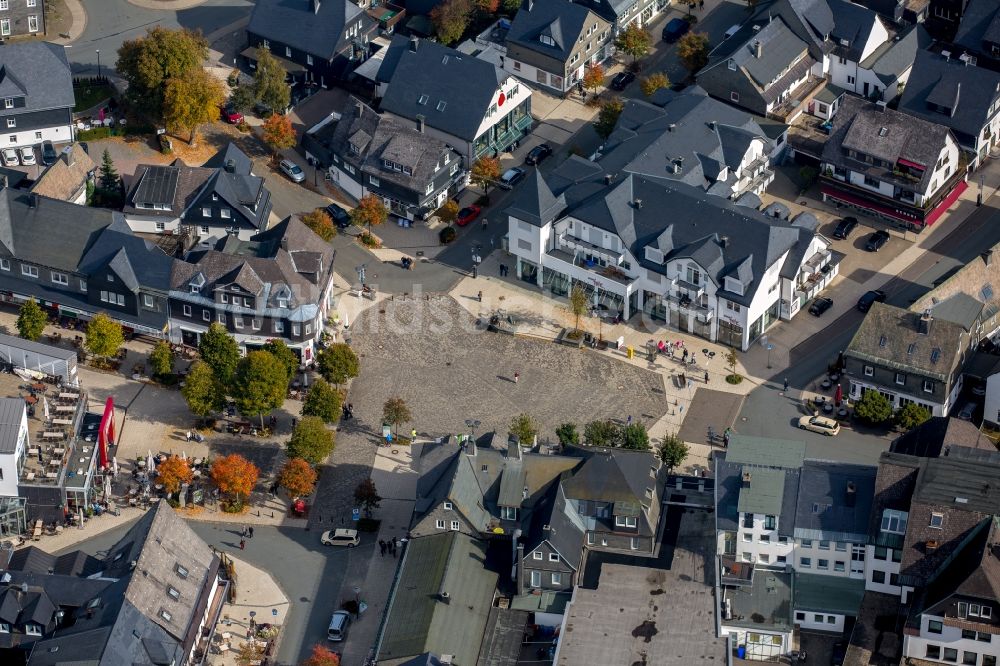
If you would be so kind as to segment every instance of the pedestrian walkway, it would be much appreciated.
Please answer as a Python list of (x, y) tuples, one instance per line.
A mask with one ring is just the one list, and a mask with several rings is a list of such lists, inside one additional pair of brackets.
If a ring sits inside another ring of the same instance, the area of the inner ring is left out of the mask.
[[(405, 446), (379, 447), (372, 470), (371, 477), (382, 500), (374, 516), (382, 521), (375, 539), (386, 542), (397, 541), (396, 555), (381, 552), (376, 542), (371, 555), (366, 555), (368, 565), (362, 582), (345, 576), (340, 598), (345, 599), (354, 597), (354, 587), (360, 588), (359, 597), (368, 605), (367, 612), (352, 626), (350, 639), (343, 648), (343, 664), (362, 665), (377, 640), (380, 626), (390, 600), (390, 594), (397, 571), (405, 552), (405, 539), (407, 535), (415, 501), (418, 475), (412, 464), (412, 455), (419, 455), (419, 444), (415, 447)], [(361, 553), (356, 552), (352, 554), (352, 561)]]
[(70, 44), (80, 38), (87, 26), (88, 20), (87, 14), (85, 8), (80, 0), (64, 0), (64, 4), (71, 17), (71, 24), (66, 33), (60, 34), (48, 40), (55, 44), (66, 45)]

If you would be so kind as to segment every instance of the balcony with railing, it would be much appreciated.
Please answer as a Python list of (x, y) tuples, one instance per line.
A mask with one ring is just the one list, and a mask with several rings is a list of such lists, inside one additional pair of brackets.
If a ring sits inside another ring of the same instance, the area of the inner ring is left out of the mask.
[(776, 105), (767, 113), (767, 117), (786, 123), (792, 121), (806, 110), (810, 101), (827, 86), (827, 78), (809, 74), (805, 81), (795, 88), (789, 96)]
[(566, 265), (565, 274), (583, 281), (592, 279), (609, 280), (625, 287), (636, 281), (616, 266), (608, 265), (603, 266), (597, 261), (587, 259), (579, 253), (553, 248), (546, 253), (549, 258), (554, 261), (547, 262), (547, 267), (557, 270), (561, 269), (560, 264)]
[(701, 304), (686, 294), (668, 294), (665, 300), (669, 307), (672, 309), (688, 315), (694, 315), (700, 322), (705, 323), (712, 321), (715, 313), (714, 308)]

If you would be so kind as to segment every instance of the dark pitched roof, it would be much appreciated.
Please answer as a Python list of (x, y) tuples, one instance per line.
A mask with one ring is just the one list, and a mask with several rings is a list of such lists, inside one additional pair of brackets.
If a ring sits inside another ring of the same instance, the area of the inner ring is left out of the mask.
[(958, 448), (988, 451), (995, 453), (996, 449), (991, 440), (970, 422), (950, 417), (931, 417), (930, 419), (895, 439), (890, 446), (891, 452), (921, 457), (937, 457), (958, 453)]
[[(216, 171), (201, 167), (189, 167), (178, 159), (169, 165), (138, 165), (132, 180), (133, 185), (126, 198), (126, 203), (123, 209), (126, 214), (131, 213), (145, 216), (156, 215), (167, 217), (179, 217), (193, 204), (197, 196)], [(156, 210), (155, 206), (166, 207)]]
[(884, 166), (876, 168), (880, 175), (908, 188), (917, 187), (920, 192), (927, 190), (934, 174), (938, 160), (951, 135), (950, 130), (943, 125), (892, 110), (853, 96), (845, 96), (837, 113), (833, 119), (833, 129), (823, 148), (822, 161), (848, 167), (855, 171), (864, 172), (875, 168), (861, 160), (850, 157), (844, 152), (848, 149), (876, 157), (894, 167), (900, 159), (926, 167), (917, 183), (888, 175)]
[(235, 173), (246, 175), (251, 175), (253, 166), (251, 158), (244, 153), (235, 143), (229, 142), (224, 147), (219, 150), (202, 165), (203, 168), (223, 169), (231, 163)]
[[(827, 0), (833, 15), (834, 25), (829, 36), (838, 43), (833, 52), (844, 55), (853, 62), (859, 62), (863, 50), (876, 26), (881, 23), (875, 11), (846, 0)], [(848, 43), (844, 47), (842, 40)]]
[(13, 256), (28, 262), (57, 269), (72, 271), (76, 269), (85, 254), (102, 230), (108, 227), (120, 214), (102, 209), (79, 206), (66, 202), (16, 191), (5, 188), (0, 192), (0, 255)]
[(44, 110), (70, 108), (75, 105), (71, 71), (64, 46), (44, 41), (23, 41), (0, 44), (0, 97), (25, 97), (25, 106), (12, 109), (0, 108), (0, 117)]
[[(916, 117), (945, 125), (955, 131), (961, 144), (969, 148), (992, 116), (989, 111), (1000, 96), (1000, 74), (980, 67), (969, 66), (954, 58), (947, 60), (941, 55), (925, 51), (918, 51), (913, 67), (899, 103), (899, 110)], [(933, 111), (927, 106), (932, 103), (945, 108), (946, 112)]]
[(548, 542), (574, 569), (579, 570), (582, 557), (585, 529), (571, 507), (567, 504), (564, 490), (561, 484), (554, 484), (543, 500), (533, 509), (530, 527), (524, 539), (525, 552), (529, 554), (543, 542)]
[(926, 593), (913, 610), (912, 617), (920, 612), (944, 616), (943, 606), (952, 595), (1000, 603), (1000, 545), (996, 544), (999, 529), (995, 518), (989, 517), (983, 519), (956, 550), (954, 554), (933, 577), (926, 589)]
[[(520, 45), (562, 62), (569, 58), (585, 28), (590, 12), (586, 7), (567, 0), (534, 0), (530, 5), (530, 10), (524, 7), (519, 9), (506, 36), (506, 41)], [(539, 40), (544, 35), (553, 41), (552, 45), (544, 44)]]
[(30, 189), (31, 192), (44, 196), (68, 201), (84, 189), (89, 176), (96, 170), (96, 166), (85, 150), (75, 144), (63, 148), (63, 152), (55, 162), (46, 168)]
[(876, 303), (871, 308), (860, 325), (846, 351), (846, 355), (865, 361), (904, 371), (913, 371), (940, 381), (947, 381), (953, 369), (961, 362), (966, 344), (967, 334), (961, 326), (948, 321), (932, 319), (927, 335), (919, 331), (921, 314), (882, 303)]
[(953, 43), (963, 47), (975, 54), (983, 54), (993, 58), (989, 44), (1000, 44), (1000, 6), (993, 0), (969, 0), (961, 16), (961, 20)]
[(294, 47), (328, 61), (332, 59), (350, 43), (346, 33), (348, 29), (360, 22), (362, 26), (357, 35), (365, 35), (374, 25), (374, 21), (357, 5), (347, 0), (316, 0), (320, 8), (315, 13), (312, 9), (310, 0), (261, 0), (255, 4), (246, 31), (267, 39)]
[[(762, 489), (778, 500), (775, 513), (778, 518), (778, 533), (783, 536), (794, 536), (796, 509), (800, 484), (801, 470), (796, 467), (779, 468), (769, 467), (766, 463), (750, 464), (729, 459), (728, 451), (716, 457), (716, 491), (717, 495), (716, 514), (720, 530), (736, 530), (739, 526), (740, 503), (745, 492), (754, 488), (754, 477), (759, 483), (770, 477), (775, 487), (767, 488), (765, 483)], [(743, 488), (743, 471), (749, 471), (751, 475), (750, 488)], [(772, 472), (780, 473), (775, 476)]]
[(808, 460), (803, 466), (800, 476), (795, 524), (796, 537), (841, 541), (865, 542), (874, 493), (877, 468), (873, 466)]
[(922, 24), (915, 25), (903, 36), (897, 40), (884, 43), (859, 65), (865, 69), (871, 69), (885, 85), (889, 85), (900, 78), (905, 72), (911, 68), (915, 60), (917, 52), (928, 49), (933, 44), (933, 39)]
[(428, 40), (414, 42), (417, 50), (411, 50), (409, 38), (398, 35), (394, 37), (378, 74), (378, 81), (388, 81), (388, 87), (381, 104), (381, 110), (415, 121), (419, 114), (425, 117), (427, 126), (468, 141), (475, 139), (477, 131), (493, 101), (497, 88), (511, 76), (491, 63)]
[(554, 221), (565, 208), (565, 200), (563, 196), (556, 197), (549, 188), (539, 170), (535, 169), (533, 174), (526, 181), (515, 193), (513, 200), (509, 205), (506, 212), (509, 215), (537, 226), (543, 226)]

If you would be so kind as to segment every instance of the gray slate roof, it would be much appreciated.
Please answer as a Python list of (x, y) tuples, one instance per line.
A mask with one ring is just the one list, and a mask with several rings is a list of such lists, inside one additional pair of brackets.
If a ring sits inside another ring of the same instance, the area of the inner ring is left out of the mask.
[(1000, 44), (1000, 5), (994, 0), (969, 0), (962, 14), (960, 23), (954, 40), (954, 44), (964, 47), (972, 53), (990, 55), (990, 44)]
[[(766, 458), (749, 464), (738, 460), (730, 460), (733, 452), (729, 450), (716, 457), (716, 512), (719, 530), (734, 531), (738, 529), (740, 524), (740, 506), (744, 490), (742, 477), (744, 470), (751, 473), (751, 495), (757, 486), (764, 486), (762, 490), (776, 496), (780, 494), (780, 502), (768, 508), (777, 509), (772, 515), (778, 516), (778, 535), (791, 537), (794, 533), (797, 501), (800, 484), (800, 469), (794, 466), (777, 469), (770, 466)], [(765, 485), (769, 482), (777, 484), (780, 475), (781, 489), (768, 490)], [(747, 503), (743, 510), (750, 510), (752, 503)], [(772, 444), (772, 448), (780, 448)]]
[(254, 6), (247, 31), (273, 41), (288, 45), (329, 61), (349, 44), (345, 30), (360, 21), (363, 25), (359, 34), (366, 34), (374, 22), (359, 6), (347, 0), (322, 0), (318, 12), (314, 13), (310, 7), (310, 0), (259, 0)]
[(991, 440), (970, 422), (950, 417), (932, 417), (925, 422), (895, 439), (891, 445), (891, 452), (922, 457), (938, 457), (942, 454), (964, 456), (960, 451), (981, 451), (991, 455), (997, 451)]
[(15, 452), (21, 425), (21, 421), (26, 409), (23, 398), (0, 398), (0, 454), (11, 454)]
[(922, 24), (911, 27), (906, 34), (896, 41), (889, 41), (882, 45), (860, 64), (862, 68), (871, 69), (886, 86), (899, 79), (901, 75), (913, 66), (918, 51), (927, 50), (934, 41)]
[[(899, 103), (899, 110), (913, 116), (944, 125), (953, 130), (962, 146), (972, 148), (975, 140), (991, 116), (989, 110), (1000, 97), (1000, 74), (980, 67), (968, 66), (954, 58), (947, 60), (940, 55), (925, 51), (919, 51), (909, 78)], [(929, 102), (952, 109), (950, 114), (932, 110), (928, 106)]]
[[(388, 81), (388, 87), (381, 104), (381, 110), (415, 121), (418, 115), (425, 116), (427, 126), (468, 141), (475, 139), (477, 131), (493, 101), (496, 90), (510, 76), (491, 63), (428, 40), (416, 42), (416, 51), (411, 50), (409, 38), (397, 35), (393, 40), (378, 73), (378, 81)], [(426, 96), (425, 104), (419, 103)]]
[[(828, 0), (830, 8), (833, 14), (834, 26), (830, 34), (831, 38), (837, 43), (833, 52), (839, 55), (843, 55), (853, 62), (858, 62), (862, 52), (877, 24), (881, 22), (875, 11), (846, 0)], [(841, 40), (847, 40), (848, 46), (841, 45)]]
[(26, 103), (25, 107), (10, 109), (0, 108), (0, 117), (23, 114), (27, 112), (55, 109), (72, 109), (75, 103), (70, 66), (63, 46), (43, 41), (23, 41), (0, 45), (0, 98), (24, 96)]
[[(950, 131), (946, 126), (876, 105), (856, 96), (845, 96), (837, 113), (833, 119), (833, 129), (823, 148), (822, 160), (858, 172), (874, 172), (909, 189), (914, 187), (919, 193), (928, 189), (941, 152), (946, 147)], [(874, 167), (863, 160), (852, 158), (845, 154), (848, 149), (876, 157), (893, 166), (903, 159), (926, 167), (920, 180), (915, 184), (911, 181), (893, 177), (885, 167)]]
[(585, 529), (580, 518), (567, 503), (564, 490), (560, 484), (555, 484), (542, 501), (534, 509), (529, 530), (524, 540), (526, 557), (531, 557), (531, 553), (540, 544), (547, 541), (567, 562), (574, 569), (579, 570), (582, 557)]
[[(800, 479), (795, 524), (795, 537), (862, 543), (866, 541), (868, 523), (873, 501), (877, 468), (873, 466), (823, 461), (807, 460), (803, 466)], [(849, 484), (853, 484), (854, 492), (848, 493)]]
[[(590, 11), (585, 7), (567, 0), (533, 0), (530, 11), (522, 6), (517, 13), (506, 36), (507, 42), (518, 44), (560, 61), (566, 61), (570, 56), (584, 30)], [(544, 35), (552, 38), (554, 45), (550, 46), (539, 41), (539, 37)]]

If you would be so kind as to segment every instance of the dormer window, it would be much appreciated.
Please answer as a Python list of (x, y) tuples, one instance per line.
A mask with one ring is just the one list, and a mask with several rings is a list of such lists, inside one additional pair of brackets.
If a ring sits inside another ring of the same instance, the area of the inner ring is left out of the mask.
[(881, 531), (898, 534), (906, 534), (907, 523), (908, 519), (908, 513), (901, 511), (890, 509), (884, 509), (881, 521)]
[(542, 34), (539, 38), (539, 42), (547, 46), (555, 46), (555, 43), (551, 36)]
[(41, 626), (33, 623), (29, 623), (25, 625), (25, 634), (33, 636), (42, 636), (42, 630)]
[(450, 502), (444, 502), (442, 507), (446, 510), (452, 510), (454, 505)]
[(615, 516), (615, 523), (616, 527), (626, 527), (633, 528), (637, 526), (637, 522), (636, 517), (632, 516)]
[(195, 294), (200, 293), (200, 287), (194, 284), (190, 284), (190, 293), (191, 293)]
[(10, 109), (14, 108), (14, 99), (12, 98), (5, 98), (4, 101), (4, 106), (6, 109)]

